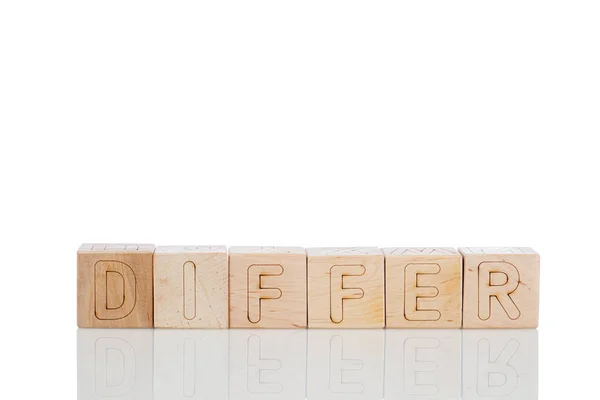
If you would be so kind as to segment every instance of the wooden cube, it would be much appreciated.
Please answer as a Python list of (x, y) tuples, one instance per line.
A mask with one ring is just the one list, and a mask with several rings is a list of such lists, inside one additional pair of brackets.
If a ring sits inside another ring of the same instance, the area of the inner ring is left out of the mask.
[(158, 328), (228, 328), (228, 277), (227, 250), (225, 246), (165, 246), (156, 248), (154, 256), (154, 325)]
[(307, 249), (308, 263), (308, 327), (313, 328), (383, 328), (385, 324), (384, 299), (384, 256), (379, 248), (317, 248)]
[(538, 324), (539, 298), (539, 255), (533, 249), (520, 247), (498, 248), (470, 248), (459, 248), (464, 260), (463, 328), (536, 328)]
[(82, 328), (151, 328), (153, 324), (153, 298), (152, 293), (153, 259), (154, 245), (143, 244), (83, 244), (78, 251), (78, 326)]
[(231, 247), (229, 253), (230, 327), (235, 328), (305, 328), (307, 324), (306, 270), (306, 254), (304, 248), (294, 247)]
[(391, 328), (460, 328), (462, 312), (462, 256), (453, 248), (387, 248), (383, 249), (385, 256), (386, 286), (386, 327)]

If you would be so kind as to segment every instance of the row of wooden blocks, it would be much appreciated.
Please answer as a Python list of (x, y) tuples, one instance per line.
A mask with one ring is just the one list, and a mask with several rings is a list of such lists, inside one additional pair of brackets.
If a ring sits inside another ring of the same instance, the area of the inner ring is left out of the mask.
[(101, 328), (384, 328), (536, 328), (538, 324), (539, 296), (539, 255), (530, 248), (433, 248), (371, 248), (230, 247), (220, 246), (163, 246), (128, 244), (83, 244), (78, 251), (78, 327)]

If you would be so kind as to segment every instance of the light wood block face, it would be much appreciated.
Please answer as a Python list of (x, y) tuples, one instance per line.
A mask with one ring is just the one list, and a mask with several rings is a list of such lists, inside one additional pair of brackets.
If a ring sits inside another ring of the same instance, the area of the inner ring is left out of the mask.
[(385, 248), (386, 294), (386, 327), (391, 328), (460, 328), (462, 312), (462, 257), (457, 251), (451, 248)]
[(385, 319), (384, 288), (384, 256), (379, 248), (313, 248), (307, 250), (308, 264), (308, 328), (383, 328)]
[(471, 248), (459, 248), (464, 260), (464, 285), (463, 328), (536, 328), (538, 324), (539, 298), (539, 255), (533, 249), (516, 247), (506, 248)]
[(304, 248), (294, 247), (232, 247), (229, 252), (230, 324), (231, 328), (305, 328), (307, 324), (306, 265), (306, 254)]
[(78, 326), (82, 328), (153, 328), (153, 290), (152, 286), (154, 245), (126, 244), (83, 244), (78, 251)]
[(228, 277), (227, 250), (225, 246), (166, 246), (156, 248), (154, 256), (154, 325), (158, 328), (228, 328)]

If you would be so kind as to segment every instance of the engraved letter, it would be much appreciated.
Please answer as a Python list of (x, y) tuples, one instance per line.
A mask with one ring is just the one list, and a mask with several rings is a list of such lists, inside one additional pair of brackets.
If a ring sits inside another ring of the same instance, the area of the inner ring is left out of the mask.
[(421, 279), (438, 274), (442, 270), (438, 264), (430, 263), (423, 263), (421, 264), (408, 264), (405, 269), (405, 316), (407, 320), (414, 321), (436, 321), (440, 319), (441, 313), (433, 307), (427, 307), (427, 302), (437, 297), (440, 291), (433, 285), (420, 284)]
[(192, 261), (188, 261), (183, 264), (183, 295), (184, 317), (187, 320), (193, 320), (196, 316), (196, 277), (197, 275), (196, 266)]
[(483, 262), (478, 266), (479, 274), (479, 319), (484, 320), (490, 319), (491, 311), (492, 298), (496, 298), (510, 319), (515, 320), (520, 317), (520, 312), (510, 295), (518, 288), (520, 278), (518, 270), (514, 265), (507, 262), (502, 261), (500, 262)]
[(262, 299), (277, 299), (281, 297), (282, 293), (280, 289), (264, 287), (262, 280), (264, 276), (278, 276), (283, 274), (283, 267), (280, 265), (264, 265), (254, 264), (249, 267), (248, 272), (248, 318), (251, 323), (258, 323), (261, 318), (261, 305)]
[(95, 313), (97, 318), (101, 320), (116, 320), (124, 318), (130, 314), (133, 310), (136, 302), (136, 281), (134, 271), (126, 264), (119, 261), (98, 261), (95, 265)]
[(364, 295), (364, 291), (359, 288), (350, 288), (344, 287), (343, 276), (362, 276), (366, 271), (363, 265), (334, 265), (330, 271), (330, 293), (331, 291), (330, 315), (331, 321), (335, 323), (341, 323), (343, 319), (343, 299), (361, 299)]

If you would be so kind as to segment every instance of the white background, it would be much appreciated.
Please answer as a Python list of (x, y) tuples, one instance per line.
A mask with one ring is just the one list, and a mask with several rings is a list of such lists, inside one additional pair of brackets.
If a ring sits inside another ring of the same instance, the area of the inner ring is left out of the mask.
[(513, 245), (534, 247), (542, 256), (539, 391), (540, 399), (587, 397), (597, 389), (598, 338), (597, 334), (599, 265), (598, 254), (600, 214), (598, 136), (600, 130), (600, 7), (596, 1), (280, 1), (5, 1), (0, 2), (0, 227), (2, 248), (0, 290), (3, 362), (11, 367), (0, 388), (1, 397), (54, 395), (76, 398), (76, 250), (81, 242), (148, 242), (157, 244), (296, 245), (445, 245)]

